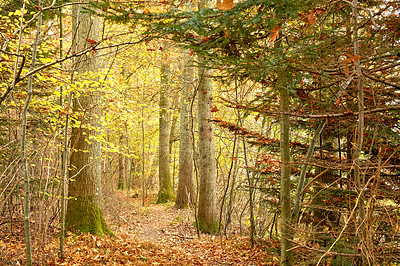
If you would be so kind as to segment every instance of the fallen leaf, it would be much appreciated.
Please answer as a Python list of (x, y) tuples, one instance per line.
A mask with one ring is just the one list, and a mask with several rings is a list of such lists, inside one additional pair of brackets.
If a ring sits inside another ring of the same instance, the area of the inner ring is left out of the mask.
[(270, 40), (270, 42), (275, 42), (276, 39), (279, 38), (279, 30), (281, 27), (279, 26), (274, 27), (271, 31)]
[(230, 10), (235, 6), (235, 2), (234, 4), (233, 0), (222, 0), (222, 2), (219, 0), (217, 0), (217, 8), (221, 10)]

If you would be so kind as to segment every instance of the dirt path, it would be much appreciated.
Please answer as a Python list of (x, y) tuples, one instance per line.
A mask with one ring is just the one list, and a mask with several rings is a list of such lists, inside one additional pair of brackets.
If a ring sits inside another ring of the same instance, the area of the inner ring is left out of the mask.
[(267, 258), (271, 255), (259, 247), (250, 249), (248, 239), (244, 238), (236, 238), (228, 239), (214, 236), (204, 235), (199, 239), (194, 224), (194, 209), (178, 210), (174, 208), (172, 203), (164, 204), (155, 204), (156, 200), (156, 194), (150, 195), (143, 208), (141, 198), (131, 198), (128, 203), (125, 195), (118, 194), (114, 200), (116, 202), (110, 207), (114, 210), (107, 213), (107, 221), (111, 229), (118, 235), (125, 239), (129, 239), (137, 241), (143, 241), (151, 245), (156, 245), (158, 249), (157, 256), (161, 257), (166, 255), (170, 259), (179, 261), (178, 265), (275, 265), (276, 259)]
[(141, 198), (130, 198), (128, 203), (125, 195), (118, 194), (109, 207), (111, 210), (108, 214), (108, 223), (112, 231), (116, 233), (140, 240), (158, 243), (165, 243), (169, 242), (173, 244), (195, 238), (196, 234), (194, 223), (194, 213), (192, 209), (181, 210), (175, 209), (172, 203), (162, 204), (155, 204), (156, 199), (156, 195), (152, 194), (146, 201), (143, 208)]
[[(59, 239), (55, 234), (49, 237), (45, 247), (39, 247), (33, 238), (33, 251), (34, 265), (279, 265), (276, 253), (272, 252), (265, 243), (251, 248), (247, 237), (229, 238), (205, 235), (198, 239), (194, 225), (194, 216), (192, 210), (178, 210), (174, 208), (172, 203), (166, 204), (155, 204), (156, 195), (150, 195), (143, 208), (139, 198), (130, 198), (128, 202), (125, 195), (118, 193), (112, 198), (106, 198), (104, 205), (104, 216), (111, 230), (115, 233), (115, 237), (104, 237), (88, 234), (75, 235), (71, 233), (67, 234), (65, 246), (65, 259), (59, 259)], [(22, 233), (3, 237), (0, 243), (0, 265), (25, 265), (24, 251), (25, 247)], [(270, 242), (275, 251), (279, 244)], [(23, 232), (21, 223), (21, 232)], [(55, 232), (59, 231), (58, 227)]]

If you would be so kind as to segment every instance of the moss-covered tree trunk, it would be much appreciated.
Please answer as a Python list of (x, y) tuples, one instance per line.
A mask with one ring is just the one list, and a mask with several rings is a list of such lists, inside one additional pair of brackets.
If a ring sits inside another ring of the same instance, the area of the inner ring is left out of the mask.
[[(105, 222), (100, 208), (101, 192), (101, 159), (100, 142), (96, 141), (95, 137), (99, 134), (99, 120), (101, 115), (100, 102), (100, 97), (97, 89), (87, 84), (73, 101), (73, 111), (81, 120), (73, 126), (71, 138), (71, 152), (68, 193), (70, 198), (68, 202), (66, 217), (66, 229), (72, 231), (102, 235), (111, 233)], [(82, 4), (73, 6), (73, 31), (75, 51), (79, 51), (86, 49), (92, 44), (86, 40), (98, 40), (99, 22), (97, 18), (87, 13), (82, 12), (84, 1)], [(87, 79), (98, 70), (98, 65), (95, 58), (96, 53), (94, 50), (76, 59), (74, 65), (78, 78)]]
[(170, 118), (169, 111), (169, 81), (170, 73), (169, 64), (167, 59), (168, 51), (166, 43), (164, 42), (161, 67), (160, 101), (159, 104), (160, 109), (159, 128), (159, 182), (160, 186), (159, 190), (157, 203), (164, 203), (169, 201), (173, 199), (174, 197), (172, 185), (172, 181), (170, 171), (169, 134), (169, 122)]
[(184, 56), (183, 79), (180, 103), (180, 135), (179, 158), (179, 176), (178, 187), (175, 206), (178, 208), (185, 208), (190, 206), (194, 206), (196, 199), (193, 170), (193, 141), (191, 129), (191, 125), (192, 123), (190, 113), (190, 96), (193, 92), (194, 72), (194, 68), (189, 65), (194, 63), (191, 60), (190, 51), (184, 50)]

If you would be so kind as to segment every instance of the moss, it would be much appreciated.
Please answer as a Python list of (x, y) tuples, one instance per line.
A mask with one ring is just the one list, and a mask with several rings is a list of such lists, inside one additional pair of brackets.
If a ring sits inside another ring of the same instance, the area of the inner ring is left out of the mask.
[(66, 220), (66, 226), (67, 230), (72, 231), (76, 233), (89, 233), (102, 236), (107, 235), (114, 235), (108, 227), (104, 219), (100, 208), (92, 196), (88, 197), (78, 197), (74, 199), (69, 199)]
[(171, 189), (166, 189), (164, 188), (159, 190), (157, 204), (160, 204), (168, 202), (174, 200), (174, 195), (171, 186)]
[(118, 185), (117, 189), (120, 190), (124, 190), (126, 188), (125, 183), (126, 182), (119, 182)]
[(217, 222), (215, 222), (211, 224), (207, 224), (201, 221), (199, 221), (199, 228), (200, 232), (209, 234), (214, 235), (218, 233), (219, 223)]

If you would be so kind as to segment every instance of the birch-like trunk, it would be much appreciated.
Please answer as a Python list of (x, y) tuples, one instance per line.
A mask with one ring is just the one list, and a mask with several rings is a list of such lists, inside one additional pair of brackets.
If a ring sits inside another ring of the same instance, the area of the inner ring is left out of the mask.
[(193, 63), (190, 55), (190, 51), (186, 50), (184, 52), (184, 58), (183, 79), (180, 103), (180, 135), (179, 158), (179, 176), (178, 187), (175, 206), (178, 208), (183, 208), (191, 206), (194, 206), (196, 199), (194, 180), (193, 151), (193, 141), (191, 127), (192, 120), (190, 114), (190, 97), (193, 92), (194, 88), (193, 84), (194, 80), (194, 68), (188, 65)]

